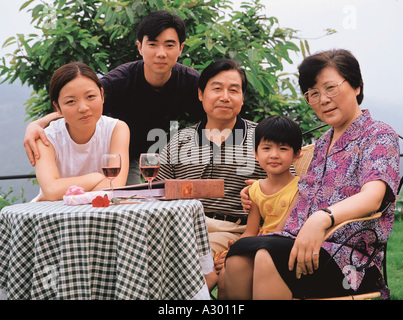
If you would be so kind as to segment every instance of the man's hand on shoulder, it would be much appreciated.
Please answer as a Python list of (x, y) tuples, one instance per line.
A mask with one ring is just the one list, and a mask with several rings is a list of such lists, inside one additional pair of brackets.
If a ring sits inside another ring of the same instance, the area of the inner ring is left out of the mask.
[(40, 155), (36, 142), (40, 138), (45, 145), (49, 145), (49, 142), (43, 129), (48, 126), (51, 121), (56, 120), (62, 117), (58, 112), (54, 112), (47, 115), (37, 120), (30, 123), (27, 127), (25, 133), (24, 140), (23, 144), (26, 151), (27, 156), (32, 166), (35, 166), (36, 162), (36, 159), (39, 159)]
[(49, 145), (49, 142), (46, 136), (43, 128), (35, 122), (31, 122), (27, 127), (25, 132), (24, 141), (24, 147), (28, 158), (32, 166), (35, 166), (37, 158), (38, 160), (40, 156), (39, 151), (37, 147), (36, 142), (37, 139), (41, 139), (45, 145)]

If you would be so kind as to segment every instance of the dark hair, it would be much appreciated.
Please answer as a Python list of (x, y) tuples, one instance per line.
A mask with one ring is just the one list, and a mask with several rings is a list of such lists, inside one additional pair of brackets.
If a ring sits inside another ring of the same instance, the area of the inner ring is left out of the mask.
[(60, 92), (63, 87), (69, 82), (73, 80), (80, 75), (88, 78), (94, 81), (97, 85), (100, 90), (102, 89), (102, 84), (100, 80), (92, 69), (87, 65), (81, 62), (72, 62), (57, 69), (54, 73), (51, 79), (50, 84), (49, 91), (51, 103), (52, 107), (54, 107), (54, 101), (58, 107), (59, 106), (58, 101)]
[(287, 145), (293, 148), (295, 154), (301, 149), (302, 143), (302, 132), (300, 127), (295, 121), (290, 118), (286, 116), (273, 115), (268, 117), (263, 120), (256, 126), (254, 134), (255, 152), (257, 152), (258, 146), (262, 141), (268, 141), (273, 142), (279, 144)]
[(219, 60), (213, 62), (203, 70), (200, 77), (198, 86), (201, 91), (204, 92), (206, 86), (209, 80), (215, 76), (222, 71), (235, 70), (240, 74), (242, 83), (242, 90), (244, 94), (247, 86), (247, 81), (245, 71), (238, 65), (236, 61), (229, 59), (225, 59), (223, 60)]
[(159, 34), (160, 34), (165, 30), (169, 28), (173, 28), (175, 29), (179, 39), (180, 45), (186, 40), (186, 28), (183, 20), (178, 15), (172, 14), (167, 11), (163, 10), (157, 10), (159, 11), (152, 12), (141, 21), (137, 28), (137, 39), (141, 44), (144, 36), (147, 36), (151, 41), (155, 41)]
[(350, 51), (342, 49), (336, 49), (319, 52), (305, 58), (299, 67), (299, 84), (302, 92), (305, 93), (316, 84), (318, 75), (324, 68), (331, 67), (335, 68), (338, 72), (350, 85), (354, 89), (360, 88), (360, 93), (357, 97), (358, 104), (360, 105), (363, 100), (363, 81), (359, 64), (357, 60)]

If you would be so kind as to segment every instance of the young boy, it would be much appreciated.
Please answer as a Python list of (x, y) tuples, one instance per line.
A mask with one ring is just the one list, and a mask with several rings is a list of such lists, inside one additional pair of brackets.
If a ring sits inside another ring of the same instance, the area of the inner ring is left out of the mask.
[[(259, 164), (266, 172), (267, 178), (259, 180), (253, 183), (249, 190), (249, 195), (252, 202), (248, 217), (246, 229), (240, 238), (257, 236), (280, 230), (284, 227), (286, 219), (284, 218), (291, 204), (298, 193), (298, 184), (299, 178), (290, 172), (290, 166), (296, 158), (300, 157), (302, 141), (302, 133), (298, 124), (288, 117), (275, 115), (267, 118), (260, 122), (255, 129), (254, 136), (254, 144), (255, 157)], [(218, 282), (218, 299), (225, 299), (224, 283), (225, 271), (224, 266), (220, 272)], [(248, 248), (242, 248), (242, 251), (236, 253), (230, 250), (228, 254), (224, 251), (221, 256), (220, 261), (231, 255), (236, 255), (248, 253)], [(229, 241), (228, 245), (231, 246), (234, 241)], [(263, 220), (263, 225), (259, 228), (261, 220)]]
[[(261, 167), (267, 172), (267, 178), (259, 180), (252, 184), (249, 193), (252, 203), (248, 218), (246, 230), (241, 237), (253, 236), (267, 234), (283, 227), (285, 223), (283, 219), (287, 211), (298, 191), (298, 185), (299, 177), (297, 177), (290, 172), (290, 167), (294, 160), (300, 156), (302, 141), (302, 134), (299, 125), (288, 117), (275, 115), (267, 118), (260, 122), (255, 131), (255, 156)], [(259, 228), (261, 219), (263, 219), (263, 225)]]

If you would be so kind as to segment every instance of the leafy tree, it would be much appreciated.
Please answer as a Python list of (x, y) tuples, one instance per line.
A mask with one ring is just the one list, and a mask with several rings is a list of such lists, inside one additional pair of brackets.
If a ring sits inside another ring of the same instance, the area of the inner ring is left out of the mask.
[[(135, 31), (139, 22), (152, 11), (163, 9), (181, 16), (186, 24), (188, 36), (180, 62), (201, 71), (213, 60), (228, 58), (235, 59), (245, 68), (250, 85), (247, 90), (243, 112), (245, 118), (257, 121), (271, 114), (285, 114), (299, 122), (303, 131), (316, 127), (320, 122), (298, 92), (296, 81), (296, 74), (288, 74), (283, 72), (283, 62), (292, 63), (290, 52), (309, 52), (308, 42), (297, 37), (296, 30), (279, 27), (277, 17), (267, 17), (261, 13), (263, 8), (260, 0), (248, 0), (243, 3), (240, 11), (231, 11), (232, 1), (226, 0), (125, 0), (54, 0), (51, 4), (38, 0), (29, 0), (24, 3), (20, 10), (28, 9), (32, 15), (32, 22), (41, 34), (18, 34), (7, 39), (3, 46), (17, 44), (17, 49), (0, 63), (0, 75), (5, 77), (4, 81), (12, 83), (17, 79), (33, 88), (33, 94), (26, 104), (28, 119), (33, 119), (43, 116), (51, 111), (48, 93), (50, 77), (57, 68), (73, 60), (78, 60), (88, 64), (101, 76), (124, 62), (141, 59), (136, 46), (136, 36)], [(223, 14), (230, 11), (228, 15)]]

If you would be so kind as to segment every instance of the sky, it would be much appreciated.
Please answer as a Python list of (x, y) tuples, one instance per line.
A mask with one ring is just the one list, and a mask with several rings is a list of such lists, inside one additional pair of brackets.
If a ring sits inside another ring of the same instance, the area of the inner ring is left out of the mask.
[[(401, 94), (403, 90), (403, 0), (260, 0), (265, 7), (264, 12), (265, 16), (273, 16), (278, 18), (280, 27), (299, 30), (298, 36), (309, 41), (311, 53), (334, 48), (342, 48), (350, 50), (356, 57), (360, 63), (364, 82), (364, 100), (362, 104), (362, 109), (369, 109), (374, 119), (384, 121), (393, 127), (397, 133), (403, 136), (403, 108)], [(27, 34), (38, 32), (30, 23), (32, 19), (26, 9), (19, 13), (19, 9), (26, 0), (0, 0), (1, 6), (0, 15), (0, 58), (10, 51), (10, 48), (1, 48), (6, 39), (19, 33)], [(293, 65), (285, 65), (285, 71), (296, 72), (299, 64), (302, 60), (302, 55), (292, 55)], [(233, 10), (238, 9), (242, 0), (233, 0)], [(335, 34), (328, 36), (324, 36), (328, 28), (336, 30)], [(403, 152), (403, 140), (400, 139), (401, 154)], [(27, 8), (33, 8), (32, 4)]]

